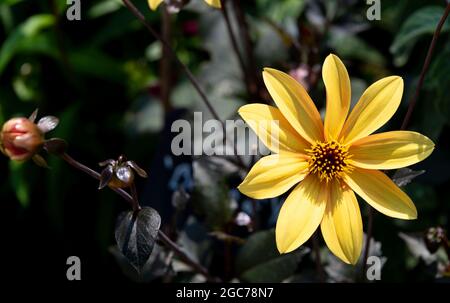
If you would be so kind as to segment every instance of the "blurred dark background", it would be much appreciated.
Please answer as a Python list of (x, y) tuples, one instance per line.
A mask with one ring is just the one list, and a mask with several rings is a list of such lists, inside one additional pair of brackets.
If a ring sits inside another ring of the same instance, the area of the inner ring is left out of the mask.
[[(46, 137), (63, 137), (69, 144), (69, 154), (96, 170), (98, 162), (124, 154), (147, 170), (150, 178), (136, 180), (143, 204), (160, 210), (165, 225), (170, 224), (173, 212), (172, 193), (182, 184), (203, 207), (188, 205), (177, 226), (181, 235), (185, 230), (191, 217), (203, 232), (222, 231), (246, 238), (249, 234), (222, 222), (223, 218), (208, 217), (215, 202), (195, 193), (202, 190), (194, 183), (196, 166), (189, 157), (175, 157), (170, 154), (170, 122), (197, 110), (209, 115), (179, 66), (169, 61), (170, 97), (163, 101), (161, 69), (162, 47), (118, 0), (81, 1), (81, 20), (67, 21), (65, 0), (1, 0), (0, 8), (0, 123), (14, 116), (28, 116), (37, 107), (42, 115), (54, 115), (60, 118), (60, 125)], [(325, 97), (319, 67), (328, 53), (334, 52), (345, 62), (352, 80), (352, 95), (355, 102), (367, 86), (382, 77), (394, 74), (402, 76), (405, 82), (405, 91), (401, 107), (386, 129), (399, 129), (410, 99), (414, 91), (433, 31), (444, 9), (445, 1), (416, 0), (382, 1), (380, 21), (367, 21), (365, 1), (252, 0), (239, 3), (247, 18), (258, 76), (263, 67), (270, 66), (292, 73), (307, 85), (319, 108), (323, 108)], [(30, 162), (18, 164), (0, 156), (0, 236), (1, 240), (0, 266), (3, 275), (12, 280), (35, 280), (42, 275), (49, 281), (65, 281), (67, 257), (74, 255), (81, 258), (83, 281), (129, 281), (109, 248), (115, 245), (114, 228), (117, 215), (129, 206), (110, 190), (97, 191), (97, 182), (53, 156), (44, 155), (52, 169), (43, 169)], [(439, 40), (409, 128), (429, 136), (437, 144), (434, 154), (413, 169), (427, 171), (405, 187), (419, 211), (419, 219), (410, 223), (375, 214), (374, 238), (381, 243), (382, 255), (387, 258), (382, 277), (384, 281), (431, 281), (437, 271), (411, 252), (397, 233), (419, 233), (438, 225), (449, 231), (450, 191), (450, 142), (449, 138), (450, 100), (446, 92), (450, 84), (450, 25), (447, 20)], [(235, 118), (237, 107), (248, 102), (257, 102), (246, 89), (220, 13), (199, 0), (193, 0), (178, 13), (169, 16), (170, 40), (179, 57), (196, 74), (222, 119)], [(222, 271), (223, 246), (220, 240), (210, 238), (208, 257), (200, 259), (217, 275), (239, 276), (239, 269)], [(262, 231), (273, 226), (279, 201), (265, 201), (258, 207)], [(160, 31), (163, 20), (163, 8), (152, 12), (145, 1), (134, 1), (154, 27)], [(297, 265), (294, 281), (305, 281), (314, 267), (311, 260)], [(239, 178), (233, 175), (223, 177), (224, 190), (230, 190), (239, 183)], [(237, 195), (231, 213), (249, 212), (241, 197)], [(185, 168), (186, 177), (173, 181), (173, 172), (178, 164)], [(233, 254), (239, 255), (240, 247), (233, 247)], [(232, 18), (237, 32), (240, 24)], [(217, 183), (202, 186), (221, 187)], [(362, 203), (363, 215), (367, 207)]]

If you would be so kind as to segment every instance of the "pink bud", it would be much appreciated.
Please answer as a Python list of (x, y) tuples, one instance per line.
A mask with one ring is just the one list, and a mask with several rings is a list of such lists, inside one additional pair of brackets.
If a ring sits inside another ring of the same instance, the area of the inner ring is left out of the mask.
[(26, 118), (12, 118), (4, 124), (0, 135), (1, 142), (1, 149), (3, 153), (13, 160), (21, 161), (29, 159), (37, 153), (44, 143), (44, 137), (43, 132), (39, 129), (37, 125)]

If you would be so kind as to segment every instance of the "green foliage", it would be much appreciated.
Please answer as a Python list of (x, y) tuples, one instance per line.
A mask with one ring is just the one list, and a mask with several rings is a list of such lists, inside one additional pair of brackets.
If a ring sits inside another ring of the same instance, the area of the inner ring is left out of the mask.
[[(152, 186), (161, 179), (173, 177), (164, 157), (170, 120), (175, 110), (202, 111), (204, 120), (210, 118), (210, 113), (180, 67), (174, 61), (170, 62), (170, 97), (167, 106), (161, 99), (162, 70), (161, 59), (165, 57), (162, 47), (118, 0), (83, 1), (82, 21), (67, 21), (65, 15), (66, 1), (45, 1), (2, 0), (0, 6), (0, 123), (13, 116), (27, 116), (38, 106), (41, 113), (58, 116), (62, 122), (47, 138), (60, 137), (68, 141), (68, 153), (97, 170), (97, 162), (123, 154), (149, 168), (150, 180), (137, 182), (139, 194), (147, 193), (145, 202), (161, 213), (162, 227), (187, 255), (226, 281), (258, 282), (317, 281), (313, 257), (306, 245), (292, 253), (280, 255), (275, 244), (274, 224), (281, 201), (275, 200), (254, 202), (240, 194), (236, 188), (246, 172), (226, 159), (206, 157), (183, 160), (192, 172), (186, 189), (190, 195), (181, 209), (174, 211), (167, 183), (156, 189)], [(326, 98), (320, 67), (326, 55), (334, 52), (345, 62), (351, 77), (353, 107), (368, 85), (385, 76), (398, 75), (404, 79), (405, 88), (401, 106), (391, 122), (383, 130), (399, 129), (409, 101), (414, 94), (430, 40), (444, 9), (441, 1), (422, 0), (382, 1), (381, 21), (370, 22), (365, 18), (366, 1), (339, 1), (267, 0), (241, 1), (247, 17), (260, 93), (249, 95), (236, 55), (233, 51), (222, 15), (199, 0), (170, 16), (171, 42), (180, 59), (188, 65), (222, 119), (235, 119), (238, 106), (253, 102), (271, 101), (260, 78), (263, 67), (273, 67), (288, 72), (299, 69), (308, 73), (310, 83), (309, 92), (319, 108), (324, 108)], [(98, 192), (97, 181), (88, 178), (53, 155), (44, 155), (50, 166), (49, 171), (38, 168), (32, 163), (18, 164), (1, 157), (0, 213), (8, 214), (2, 230), (17, 228), (16, 250), (6, 251), (5, 261), (17, 258), (17, 251), (26, 251), (28, 256), (37, 254), (41, 262), (60, 271), (60, 256), (81, 255), (90, 279), (146, 281), (205, 281), (161, 243), (153, 243), (154, 233), (148, 233), (152, 247), (136, 246), (123, 250), (126, 229), (119, 230), (122, 247), (117, 248), (113, 230), (117, 215), (129, 206), (110, 190)], [(450, 86), (450, 18), (443, 27), (409, 127), (430, 137), (436, 144), (436, 149), (430, 158), (408, 170), (400, 170), (390, 175), (412, 198), (419, 212), (419, 219), (407, 222), (376, 215), (374, 225), (375, 240), (370, 251), (387, 261), (383, 268), (383, 281), (433, 281), (435, 276), (422, 274), (430, 269), (414, 250), (425, 251), (423, 243), (410, 237), (440, 223), (449, 232), (450, 161), (449, 156), (450, 101), (447, 91)], [(321, 242), (327, 278), (332, 281), (358, 281), (362, 266), (346, 265), (332, 255)], [(148, 10), (146, 1), (133, 1), (156, 30), (162, 30), (162, 8), (155, 12)], [(245, 62), (249, 63), (238, 17), (231, 20)], [(236, 217), (244, 212), (250, 221), (239, 226)], [(11, 262), (11, 272), (17, 272), (18, 262)], [(366, 229), (366, 207), (361, 205)]]
[[(394, 63), (398, 66), (402, 66), (407, 62), (412, 51), (418, 40), (424, 35), (429, 34), (433, 34), (438, 23), (444, 11), (444, 7), (434, 6), (429, 6), (420, 9), (407, 18), (397, 33), (391, 46), (390, 50), (394, 57)], [(447, 20), (442, 29), (442, 34), (450, 30), (450, 20)]]
[(268, 282), (281, 282), (291, 276), (295, 272), (298, 265), (304, 255), (309, 252), (309, 249), (303, 248), (297, 251), (284, 255), (280, 255), (276, 248), (275, 239), (275, 234), (274, 230), (258, 232), (249, 237), (237, 256), (236, 263), (236, 269), (240, 277), (243, 282), (261, 283)]
[(11, 186), (15, 192), (18, 201), (20, 202), (21, 206), (25, 208), (29, 206), (30, 200), (30, 189), (29, 182), (27, 179), (27, 164), (15, 162), (10, 161), (10, 180)]
[(6, 40), (2, 46), (0, 53), (0, 74), (1, 74), (11, 59), (15, 54), (22, 46), (28, 39), (32, 39), (36, 37), (41, 31), (50, 27), (54, 25), (55, 21), (54, 16), (46, 14), (39, 14), (31, 17), (21, 24), (18, 27)]

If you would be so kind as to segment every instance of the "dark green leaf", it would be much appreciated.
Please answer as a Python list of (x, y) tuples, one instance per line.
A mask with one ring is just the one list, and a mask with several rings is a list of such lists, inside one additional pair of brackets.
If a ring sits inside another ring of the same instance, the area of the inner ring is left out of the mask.
[(48, 28), (54, 24), (55, 20), (53, 15), (46, 14), (36, 15), (29, 18), (16, 29), (4, 42), (0, 50), (0, 75), (6, 66), (14, 55), (19, 45), (25, 40), (29, 38), (34, 36), (44, 29)]
[[(407, 18), (397, 33), (391, 46), (390, 51), (394, 57), (394, 62), (397, 66), (401, 66), (406, 63), (415, 44), (422, 35), (429, 34), (433, 34), (438, 23), (444, 12), (444, 7), (434, 6), (428, 6), (418, 10)], [(448, 19), (442, 29), (441, 33), (447, 32), (450, 28), (450, 22)]]
[(241, 280), (245, 282), (256, 283), (279, 283), (288, 278), (296, 271), (297, 267), (303, 256), (306, 252), (306, 250), (302, 250), (288, 254), (282, 255), (265, 263), (261, 264), (250, 269), (244, 272), (241, 276)]
[(277, 250), (275, 240), (275, 234), (274, 230), (268, 230), (255, 233), (251, 236), (242, 247), (237, 257), (236, 264), (236, 269), (239, 274), (241, 281), (258, 283), (269, 282), (281, 282), (286, 279), (294, 273), (303, 256), (309, 252), (309, 249), (303, 247), (291, 253), (282, 255)]
[(237, 272), (241, 273), (261, 263), (263, 263), (279, 256), (280, 255), (276, 248), (275, 239), (275, 233), (273, 229), (268, 231), (264, 231), (258, 232), (249, 237), (237, 256), (236, 265)]
[(132, 265), (140, 272), (146, 263), (152, 253), (161, 223), (161, 218), (157, 211), (149, 207), (145, 207), (136, 212), (131, 211), (123, 213), (119, 216), (115, 234), (116, 241), (119, 249)]

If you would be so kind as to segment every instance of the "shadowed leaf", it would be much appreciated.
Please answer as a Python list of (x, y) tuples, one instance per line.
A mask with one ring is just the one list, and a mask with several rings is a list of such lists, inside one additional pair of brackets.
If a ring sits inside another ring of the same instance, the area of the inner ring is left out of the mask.
[(152, 253), (161, 223), (161, 218), (157, 211), (149, 207), (145, 207), (139, 211), (135, 212), (130, 211), (122, 214), (119, 216), (115, 233), (116, 241), (119, 249), (132, 265), (140, 272), (143, 268)]

